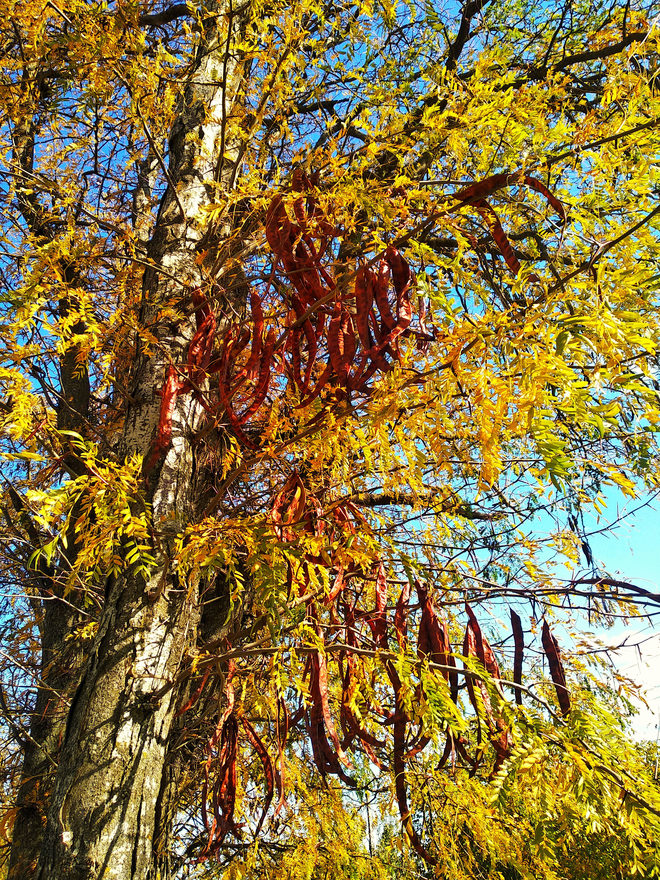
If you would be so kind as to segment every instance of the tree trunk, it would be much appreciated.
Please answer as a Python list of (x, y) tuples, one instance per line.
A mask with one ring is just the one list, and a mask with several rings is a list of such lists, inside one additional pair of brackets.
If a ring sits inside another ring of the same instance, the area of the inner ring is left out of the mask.
[[(47, 809), (64, 732), (68, 706), (80, 678), (83, 656), (79, 642), (71, 636), (85, 620), (80, 592), (74, 589), (66, 595), (65, 582), (75, 559), (75, 534), (72, 526), (67, 537), (68, 549), (54, 566), (41, 559), (30, 563), (31, 552), (41, 546), (43, 536), (20, 494), (8, 484), (7, 490), (14, 511), (3, 510), (10, 530), (23, 537), (18, 546), (23, 547), (26, 588), (40, 635), (41, 655), (35, 679), (36, 692), (26, 740), (8, 870), (8, 880), (23, 880), (34, 876), (42, 841)], [(44, 212), (30, 185), (33, 174), (36, 142), (42, 119), (48, 115), (53, 95), (48, 83), (49, 72), (28, 64), (20, 86), (22, 116), (13, 133), (13, 159), (20, 172), (16, 186), (17, 202), (28, 230), (37, 242), (45, 244), (54, 240), (56, 226)], [(89, 416), (90, 396), (89, 373), (74, 338), (86, 330), (78, 320), (71, 328), (71, 343), (59, 357), (60, 392), (56, 402), (58, 428), (85, 434)], [(77, 280), (74, 263), (60, 261), (60, 271), (73, 288)], [(58, 305), (60, 318), (70, 314), (71, 304), (67, 298), (61, 298)], [(80, 461), (65, 455), (65, 463), (71, 472), (80, 474)]]
[(66, 717), (66, 701), (71, 698), (81, 667), (80, 649), (67, 637), (80, 621), (80, 616), (73, 605), (52, 596), (41, 604), (41, 651), (40, 676), (24, 756), (21, 779), (17, 797), (17, 809), (13, 833), (8, 875), (8, 880), (25, 880), (34, 876), (42, 841), (46, 812), (60, 745), (64, 733)]
[[(69, 712), (37, 875), (39, 880), (140, 879), (150, 875), (156, 826), (162, 819), (159, 803), (169, 738), (176, 709), (176, 689), (168, 689), (199, 624), (198, 584), (180, 583), (171, 568), (175, 537), (197, 514), (193, 437), (204, 411), (192, 395), (179, 395), (172, 419), (172, 438), (168, 449), (148, 469), (158, 562), (148, 581), (129, 572), (109, 581), (97, 637)], [(163, 303), (189, 302), (191, 290), (204, 282), (195, 252), (204, 231), (200, 225), (201, 211), (233, 177), (226, 124), (230, 110), (236, 106), (243, 69), (230, 44), (242, 27), (246, 10), (234, 16), (223, 7), (207, 18), (193, 71), (186, 87), (170, 141), (168, 188), (161, 203), (149, 256), (154, 268), (146, 271), (141, 322), (158, 338), (158, 345), (137, 358), (124, 432), (124, 453), (139, 452), (148, 460), (162, 403), (156, 390), (162, 387), (167, 364), (184, 364), (187, 347), (196, 329), (192, 313), (176, 325), (157, 321)]]

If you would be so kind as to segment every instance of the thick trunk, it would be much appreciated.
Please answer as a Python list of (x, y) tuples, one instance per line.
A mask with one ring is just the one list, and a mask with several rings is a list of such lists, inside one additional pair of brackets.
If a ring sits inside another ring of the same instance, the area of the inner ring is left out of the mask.
[(66, 702), (71, 699), (81, 666), (81, 653), (67, 637), (80, 621), (80, 616), (74, 607), (55, 598), (43, 602), (41, 631), (42, 635), (42, 656), (36, 696), (24, 756), (8, 873), (8, 880), (25, 880), (34, 876), (41, 845), (48, 803), (61, 742), (64, 734), (67, 711)]
[[(150, 697), (173, 677), (186, 644), (189, 628), (194, 625), (194, 597), (173, 588), (170, 580), (154, 603), (146, 597), (143, 581), (133, 578), (119, 580), (110, 591), (102, 629), (71, 707), (53, 795), (39, 873), (42, 878), (145, 877), (150, 867), (155, 808), (173, 711), (173, 691), (152, 704)], [(157, 580), (167, 578), (167, 572), (161, 568)]]
[[(168, 742), (175, 714), (176, 690), (168, 690), (200, 622), (197, 584), (180, 583), (171, 568), (175, 537), (196, 515), (194, 451), (191, 440), (204, 412), (190, 394), (178, 397), (172, 420), (172, 439), (166, 454), (152, 466), (149, 478), (157, 547), (157, 567), (147, 581), (128, 572), (109, 582), (97, 638), (69, 712), (37, 875), (40, 880), (103, 878), (121, 880), (146, 878), (152, 869), (154, 835), (163, 821), (162, 796)], [(238, 94), (242, 68), (230, 49), (231, 35), (241, 28), (241, 21), (220, 11), (207, 19), (195, 69), (186, 88), (170, 142), (169, 186), (162, 203), (149, 253), (154, 267), (145, 276), (142, 321), (160, 340), (155, 352), (137, 358), (125, 424), (124, 447), (127, 454), (137, 450), (147, 457), (153, 441), (161, 403), (158, 393), (168, 363), (182, 363), (196, 326), (192, 314), (176, 326), (156, 323), (161, 304), (189, 300), (191, 288), (204, 282), (195, 258), (202, 231), (202, 210), (226, 183), (232, 168), (218, 169), (219, 150), (227, 157), (226, 117)]]

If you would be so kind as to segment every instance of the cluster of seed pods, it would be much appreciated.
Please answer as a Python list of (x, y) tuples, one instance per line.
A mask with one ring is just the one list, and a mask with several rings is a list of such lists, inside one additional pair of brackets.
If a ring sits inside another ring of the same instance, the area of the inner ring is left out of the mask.
[(268, 244), (275, 257), (274, 273), (281, 272), (286, 280), (286, 296), (289, 308), (285, 338), (283, 365), (289, 380), (301, 397), (301, 405), (309, 404), (329, 385), (340, 395), (349, 395), (353, 392), (369, 393), (369, 381), (378, 371), (387, 372), (400, 356), (400, 339), (405, 335), (427, 343), (430, 337), (421, 317), (417, 330), (411, 327), (413, 315), (412, 296), (414, 277), (408, 263), (397, 249), (391, 246), (369, 263), (364, 262), (339, 283), (323, 262), (338, 234), (325, 218), (312, 191), (315, 181), (298, 172), (294, 177), (293, 189), (300, 194), (292, 203), (294, 219), (290, 217), (284, 199), (278, 195), (272, 202), (267, 213), (265, 227)]
[[(266, 403), (274, 375), (284, 376), (300, 398), (300, 407), (312, 403), (327, 386), (334, 390), (333, 400), (356, 393), (370, 394), (369, 381), (379, 372), (387, 372), (401, 355), (400, 339), (411, 336), (420, 349), (425, 349), (434, 337), (427, 326), (423, 304), (418, 311), (416, 326), (412, 327), (414, 276), (408, 263), (396, 247), (388, 246), (380, 256), (362, 262), (339, 283), (330, 270), (333, 243), (341, 236), (321, 210), (315, 192), (319, 179), (297, 170), (292, 179), (293, 200), (289, 209), (281, 193), (273, 198), (264, 218), (266, 239), (274, 258), (267, 290), (250, 292), (251, 321), (224, 327), (222, 340), (215, 339), (219, 323), (201, 289), (193, 290), (197, 330), (189, 346), (186, 365), (169, 364), (161, 393), (161, 408), (156, 436), (144, 467), (148, 474), (166, 454), (172, 439), (172, 419), (178, 395), (192, 392), (213, 418), (224, 418), (242, 445), (253, 448), (258, 444), (244, 429)], [(564, 223), (567, 218), (563, 204), (536, 178), (520, 173), (492, 175), (455, 193), (457, 206), (470, 205), (480, 212), (509, 268), (517, 275), (521, 266), (487, 197), (508, 186), (522, 184), (542, 194)], [(271, 286), (280, 291), (288, 313), (280, 336), (273, 325), (265, 332), (264, 304)], [(213, 396), (204, 386), (210, 374), (218, 376)]]
[[(230, 325), (219, 342), (216, 337), (219, 322), (202, 291), (193, 291), (197, 330), (188, 348), (186, 365), (168, 367), (162, 391), (158, 430), (144, 469), (148, 474), (166, 454), (172, 440), (172, 419), (178, 394), (192, 393), (213, 418), (224, 417), (240, 442), (250, 448), (256, 444), (244, 427), (266, 404), (273, 374), (286, 377), (303, 406), (312, 403), (327, 386), (334, 390), (331, 399), (370, 393), (369, 382), (378, 372), (387, 372), (401, 355), (400, 340), (407, 335), (423, 348), (432, 340), (421, 312), (413, 329), (413, 274), (407, 261), (393, 245), (339, 283), (326, 265), (337, 232), (320, 209), (314, 191), (318, 181), (297, 172), (292, 187), (297, 196), (289, 208), (280, 194), (272, 200), (265, 219), (266, 238), (274, 257), (269, 286), (282, 291), (288, 313), (279, 338), (273, 326), (265, 332), (265, 295), (253, 290), (250, 297), (251, 326)], [(458, 703), (460, 675), (446, 625), (425, 585), (416, 581), (417, 604), (411, 604), (411, 586), (406, 582), (392, 609), (385, 564), (378, 560), (369, 571), (346, 567), (337, 556), (303, 553), (295, 571), (289, 562), (289, 591), (297, 584), (300, 597), (309, 593), (312, 567), (326, 567), (332, 586), (326, 596), (307, 599), (307, 618), (320, 646), (307, 651), (308, 700), (290, 713), (283, 695), (278, 700), (277, 764), (250, 722), (235, 710), (231, 666), (224, 689), (225, 706), (206, 751), (203, 816), (208, 834), (207, 854), (218, 849), (228, 833), (241, 834), (234, 821), (237, 763), (241, 730), (262, 764), (266, 787), (259, 829), (268, 811), (277, 784), (281, 806), (284, 796), (284, 747), (288, 731), (304, 720), (316, 765), (322, 775), (334, 774), (351, 785), (349, 750), (360, 747), (377, 767), (387, 763), (394, 774), (397, 804), (412, 846), (429, 863), (435, 862), (413, 827), (407, 798), (406, 763), (428, 745), (431, 739), (406, 711), (403, 686), (395, 665), (389, 639), (394, 632), (400, 651), (408, 648), (410, 621), (417, 623), (416, 651), (419, 662), (430, 662), (447, 681), (452, 699)], [(323, 501), (307, 490), (295, 470), (274, 499), (270, 517), (277, 537), (281, 542), (298, 542), (302, 534), (318, 536), (331, 530), (327, 545), (336, 547), (367, 525), (360, 511), (349, 502), (325, 507)], [(512, 749), (512, 734), (494, 710), (488, 688), (476, 673), (464, 669), (466, 690), (477, 720), (477, 749), (471, 757), (466, 740), (449, 732), (440, 764), (459, 759), (474, 772), (483, 758), (485, 741), (492, 745), (495, 773)], [(509, 268), (516, 274), (521, 268), (496, 214), (485, 198), (506, 186), (523, 183), (542, 194), (565, 222), (564, 206), (537, 180), (525, 175), (494, 175), (456, 193), (457, 204), (474, 206), (485, 219)], [(393, 709), (386, 711), (372, 701), (366, 714), (385, 729), (381, 737), (369, 731), (353, 709), (351, 699), (362, 672), (355, 649), (365, 645), (365, 632), (369, 632), (374, 651), (380, 656), (393, 693)], [(499, 693), (500, 669), (471, 607), (466, 606), (468, 618), (461, 656), (478, 660)], [(544, 622), (542, 641), (562, 713), (571, 709), (558, 643)], [(328, 658), (337, 657), (341, 690), (338, 726), (330, 704)], [(519, 617), (512, 611), (514, 643), (514, 683), (522, 685), (523, 635)], [(334, 631), (343, 630), (344, 648), (328, 652), (322, 614), (329, 614)], [(365, 608), (365, 584), (375, 583), (375, 607)], [(208, 673), (182, 711), (191, 708), (207, 685)], [(215, 400), (206, 388), (209, 375), (217, 376)], [(388, 757), (385, 728), (392, 728), (391, 751)]]
[[(400, 337), (413, 334), (418, 340), (430, 340), (422, 319), (420, 329), (411, 330), (413, 274), (407, 262), (395, 247), (387, 247), (374, 268), (361, 264), (348, 283), (348, 291), (341, 293), (323, 261), (337, 234), (321, 214), (311, 190), (312, 181), (300, 173), (294, 177), (293, 189), (301, 194), (292, 204), (295, 220), (290, 219), (281, 194), (273, 199), (265, 217), (266, 238), (274, 257), (269, 284), (283, 290), (284, 307), (289, 310), (279, 337), (274, 325), (265, 332), (264, 304), (268, 290), (250, 292), (250, 321), (225, 327), (222, 340), (216, 338), (219, 322), (200, 288), (193, 291), (197, 330), (189, 346), (186, 365), (169, 364), (161, 393), (161, 405), (157, 433), (144, 469), (148, 474), (166, 454), (172, 439), (172, 419), (177, 398), (184, 393), (193, 393), (211, 416), (224, 418), (242, 444), (253, 449), (257, 443), (243, 428), (264, 407), (274, 375), (284, 376), (300, 397), (300, 407), (310, 404), (328, 385), (336, 391), (334, 398), (354, 392), (368, 393), (368, 383), (377, 371), (387, 372), (400, 354)], [(214, 373), (217, 378), (213, 397), (205, 387), (205, 379)]]
[[(236, 803), (237, 771), (239, 752), (239, 734), (241, 727), (246, 738), (261, 762), (266, 786), (260, 817), (256, 825), (255, 836), (259, 834), (273, 798), (275, 774), (274, 767), (267, 748), (251, 723), (244, 714), (239, 714), (236, 708), (233, 680), (236, 672), (236, 664), (230, 660), (227, 672), (223, 692), (225, 707), (219, 717), (215, 730), (206, 747), (202, 791), (202, 817), (207, 834), (207, 842), (203, 856), (217, 852), (228, 833), (241, 837), (241, 830), (234, 817)], [(179, 713), (187, 712), (198, 700), (208, 681), (210, 672), (208, 670), (196, 691)], [(277, 773), (277, 783), (283, 796), (282, 777)], [(282, 750), (287, 731), (279, 744)]]
[[(492, 688), (503, 697), (499, 664), (472, 608), (466, 602), (467, 624), (461, 650), (452, 647), (448, 625), (433, 601), (432, 591), (421, 581), (414, 581), (415, 602), (412, 598), (413, 587), (406, 580), (396, 599), (390, 598), (390, 585), (383, 560), (365, 569), (340, 563), (338, 549), (321, 554), (299, 553), (295, 569), (289, 562), (287, 588), (305, 599), (307, 623), (316, 635), (316, 646), (307, 649), (304, 676), (307, 680), (308, 697), (290, 711), (283, 696), (278, 699), (277, 741), (278, 759), (274, 764), (261, 738), (247, 720), (236, 715), (231, 683), (236, 668), (231, 665), (225, 684), (225, 708), (209, 746), (204, 797), (212, 804), (212, 815), (204, 814), (209, 836), (208, 852), (220, 846), (227, 833), (240, 831), (233, 825), (236, 784), (237, 745), (240, 731), (262, 762), (266, 791), (258, 826), (262, 825), (277, 785), (281, 805), (284, 797), (284, 747), (288, 731), (303, 723), (310, 741), (313, 759), (321, 775), (333, 774), (352, 786), (350, 751), (360, 749), (377, 768), (389, 767), (394, 774), (396, 799), (405, 830), (415, 851), (429, 863), (435, 862), (413, 826), (408, 800), (405, 765), (432, 742), (430, 736), (407, 709), (406, 690), (394, 661), (396, 651), (415, 652), (418, 662), (444, 678), (452, 700), (458, 704), (461, 678), (474, 713), (476, 730), (471, 755), (468, 740), (447, 730), (445, 749), (437, 766), (459, 761), (473, 774), (484, 760), (488, 744), (494, 752), (493, 775), (512, 752), (513, 735), (492, 704)], [(300, 545), (302, 536), (327, 536), (326, 547), (337, 548), (364, 526), (360, 511), (349, 502), (327, 506), (306, 488), (299, 474), (293, 471), (277, 494), (269, 517), (278, 541)], [(392, 692), (390, 708), (380, 705), (373, 696), (365, 705), (364, 670), (358, 655), (368, 645), (381, 662)], [(570, 700), (558, 644), (544, 621), (542, 642), (563, 715), (570, 711)], [(514, 642), (514, 683), (522, 686), (523, 635), (519, 616), (512, 611)], [(326, 568), (329, 590), (321, 596), (312, 587), (311, 567)], [(329, 679), (339, 682), (338, 708), (334, 711)], [(206, 676), (182, 712), (192, 706), (208, 682)], [(355, 712), (353, 699), (357, 691), (361, 697), (360, 718)], [(488, 685), (475, 669), (471, 657), (483, 667)], [(457, 665), (456, 656), (468, 658), (463, 671)], [(423, 700), (422, 684), (417, 684), (417, 704)], [(321, 622), (328, 615), (332, 626), (328, 630)], [(328, 665), (337, 663), (336, 673), (331, 677)], [(335, 641), (343, 643), (337, 651)], [(382, 734), (372, 732), (380, 726)]]

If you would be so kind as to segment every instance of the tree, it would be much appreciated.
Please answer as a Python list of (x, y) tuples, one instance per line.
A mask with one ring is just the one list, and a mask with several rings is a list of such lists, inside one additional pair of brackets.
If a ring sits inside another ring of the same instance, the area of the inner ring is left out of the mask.
[[(442, 12), (423, 4), (215, 2), (167, 5), (130, 1), (39, 5), (3, 0), (2, 423), (5, 615), (3, 715), (19, 761), (9, 878), (171, 877), (201, 857), (216, 856), (233, 871), (288, 871), (277, 832), (315, 803), (350, 817), (350, 800), (372, 790), (395, 797), (414, 861), (430, 876), (566, 876), (656, 876), (660, 798), (618, 718), (622, 703), (578, 650), (571, 673), (562, 649), (579, 630), (580, 616), (552, 621), (571, 606), (604, 622), (651, 611), (659, 597), (594, 567), (582, 513), (602, 506), (606, 486), (633, 495), (656, 483), (658, 260), (656, 184), (658, 46), (651, 4), (472, 2)], [(346, 876), (379, 876), (379, 863), (346, 857)], [(578, 563), (583, 552), (587, 570), (561, 579), (561, 559)]]

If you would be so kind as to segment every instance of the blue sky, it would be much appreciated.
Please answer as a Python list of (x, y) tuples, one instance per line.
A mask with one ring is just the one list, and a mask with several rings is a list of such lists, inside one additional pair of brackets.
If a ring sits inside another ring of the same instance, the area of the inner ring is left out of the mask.
[[(586, 527), (596, 530), (588, 539), (598, 568), (650, 591), (660, 592), (660, 495), (646, 504), (628, 499), (611, 490), (608, 494), (608, 507), (598, 522), (595, 516), (585, 518)], [(660, 614), (653, 622), (639, 621), (628, 626), (621, 624), (605, 634), (603, 638), (612, 643), (628, 643), (618, 653), (620, 670), (644, 686), (649, 708), (642, 707), (635, 724), (636, 735), (646, 739), (655, 739), (660, 718)], [(608, 523), (618, 520), (608, 532), (600, 532)], [(641, 653), (636, 647), (640, 643)]]

